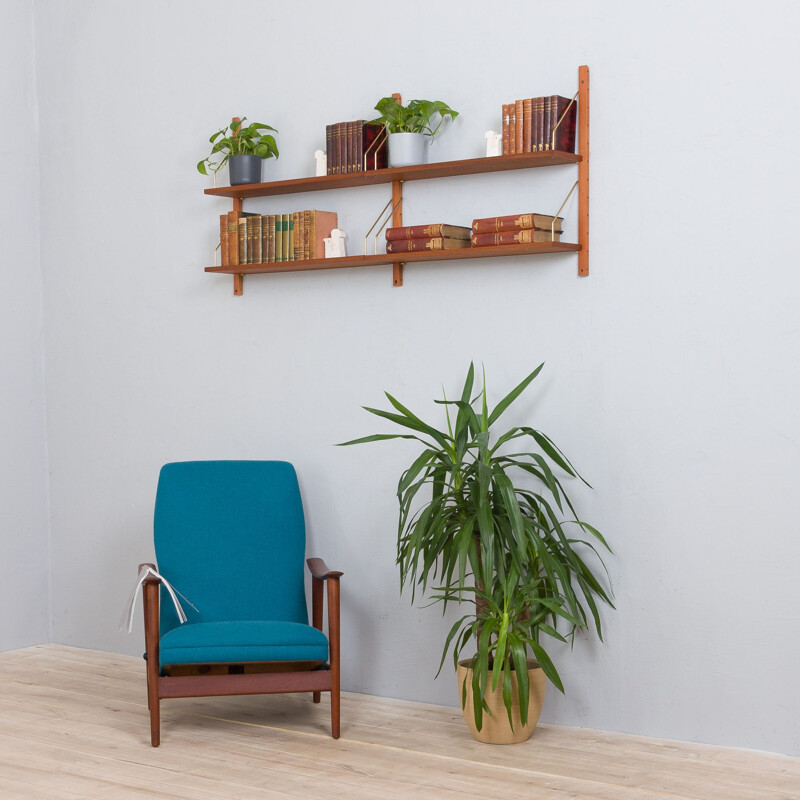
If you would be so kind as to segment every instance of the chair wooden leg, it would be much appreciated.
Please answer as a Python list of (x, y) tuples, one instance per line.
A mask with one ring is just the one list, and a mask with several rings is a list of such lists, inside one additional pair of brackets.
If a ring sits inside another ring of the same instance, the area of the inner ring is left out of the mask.
[(145, 581), (143, 597), (144, 601), (145, 631), (145, 641), (147, 653), (147, 683), (148, 705), (150, 717), (151, 743), (153, 747), (158, 747), (160, 743), (160, 705), (158, 688), (160, 664), (159, 641), (159, 587), (157, 583)]
[(160, 746), (160, 703), (157, 695), (154, 699), (151, 695), (149, 704), (150, 716), (151, 744), (154, 748)]
[(313, 701), (315, 703), (320, 703), (321, 701), (321, 692), (316, 691), (312, 693)]
[(340, 607), (340, 593), (339, 578), (331, 576), (328, 580), (329, 641), (330, 649), (331, 683), (331, 715), (332, 737), (337, 740), (340, 736), (340, 633), (339, 629)]
[(331, 716), (332, 738), (336, 739), (340, 738), (340, 692), (338, 686), (337, 686), (331, 690)]

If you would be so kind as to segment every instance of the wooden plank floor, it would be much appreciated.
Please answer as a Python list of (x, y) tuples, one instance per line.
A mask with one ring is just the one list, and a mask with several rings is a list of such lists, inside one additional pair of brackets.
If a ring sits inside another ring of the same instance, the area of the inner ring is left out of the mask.
[(144, 686), (144, 665), (141, 659), (52, 645), (0, 653), (0, 796), (1, 800), (155, 798), (178, 800), (265, 800), (327, 796), (355, 800), (395, 799), (434, 800), (584, 800), (800, 800), (800, 759), (759, 753), (540, 724), (527, 744), (499, 748), (473, 741), (457, 709), (348, 694), (342, 700), (342, 739), (330, 739), (327, 699), (315, 706), (308, 695), (188, 699), (162, 701), (162, 746), (151, 749)]

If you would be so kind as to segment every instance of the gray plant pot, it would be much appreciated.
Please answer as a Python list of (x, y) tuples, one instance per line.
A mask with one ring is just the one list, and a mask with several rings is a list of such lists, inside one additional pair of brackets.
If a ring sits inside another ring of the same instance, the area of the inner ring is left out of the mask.
[(261, 175), (263, 159), (254, 155), (231, 155), (228, 160), (230, 184), (233, 186), (261, 182)]
[(390, 167), (403, 167), (426, 163), (428, 136), (421, 133), (391, 133), (388, 137), (388, 155)]

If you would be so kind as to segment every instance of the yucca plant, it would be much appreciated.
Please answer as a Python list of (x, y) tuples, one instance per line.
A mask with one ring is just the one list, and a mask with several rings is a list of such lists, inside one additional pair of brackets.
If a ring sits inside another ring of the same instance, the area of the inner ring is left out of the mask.
[[(344, 443), (348, 445), (402, 438), (419, 441), (424, 449), (400, 477), (397, 489), (399, 508), (397, 562), (400, 567), (401, 588), (410, 585), (413, 600), (417, 587), (445, 606), (474, 599), (473, 611), (455, 622), (445, 641), (439, 671), (450, 649), (456, 666), (463, 650), (471, 644), (477, 649), (471, 660), (476, 728), (481, 730), (483, 713), (489, 709), (482, 698), (490, 682), (493, 690), (502, 682), (504, 704), (511, 723), (511, 671), (516, 673), (522, 725), (527, 723), (529, 684), (526, 661), (531, 653), (553, 685), (563, 692), (563, 683), (545, 647), (546, 636), (564, 643), (580, 628), (593, 628), (603, 639), (598, 600), (612, 605), (609, 593), (584, 557), (591, 551), (604, 566), (598, 550), (609, 548), (599, 530), (579, 519), (557, 473), (586, 482), (550, 438), (532, 427), (515, 426), (498, 435), (495, 427), (500, 417), (541, 372), (541, 364), (490, 410), (484, 381), (474, 398), (475, 370), (471, 363), (459, 400), (435, 400), (445, 408), (446, 431), (427, 424), (387, 392), (393, 410), (364, 409), (411, 432), (372, 435)], [(467, 688), (463, 686), (460, 693), (464, 706)]]

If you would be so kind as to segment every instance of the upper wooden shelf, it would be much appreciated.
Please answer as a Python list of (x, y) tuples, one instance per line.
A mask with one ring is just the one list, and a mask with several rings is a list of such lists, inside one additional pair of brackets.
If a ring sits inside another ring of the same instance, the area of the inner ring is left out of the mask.
[(581, 163), (581, 155), (558, 151), (553, 151), (478, 158), (418, 165), (409, 167), (393, 168), (345, 174), (303, 178), (229, 187), (208, 188), (204, 191), (208, 195), (239, 199), (291, 194), (390, 183), (394, 181), (406, 181), (507, 171), (559, 165)]

